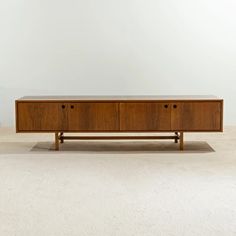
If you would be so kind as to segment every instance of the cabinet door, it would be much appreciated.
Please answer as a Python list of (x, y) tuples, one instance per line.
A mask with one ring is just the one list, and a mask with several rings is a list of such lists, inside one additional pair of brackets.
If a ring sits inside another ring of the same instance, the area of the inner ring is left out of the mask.
[(171, 126), (172, 130), (181, 131), (221, 131), (222, 127), (222, 103), (217, 101), (213, 101), (211, 102), (177, 102), (172, 104), (171, 119)]
[(171, 110), (170, 105), (165, 103), (159, 102), (161, 103), (153, 102), (142, 102), (138, 103), (129, 102), (125, 103), (120, 103), (120, 129), (123, 131), (167, 131), (171, 129), (171, 116), (170, 118)]
[(53, 131), (63, 131), (67, 129), (67, 105), (59, 103), (41, 102), (17, 102), (17, 125), (18, 131)]
[(69, 131), (115, 131), (119, 130), (119, 103), (93, 102), (82, 102), (80, 103), (76, 102), (74, 103), (70, 103), (69, 108), (69, 115), (68, 119), (69, 123)]

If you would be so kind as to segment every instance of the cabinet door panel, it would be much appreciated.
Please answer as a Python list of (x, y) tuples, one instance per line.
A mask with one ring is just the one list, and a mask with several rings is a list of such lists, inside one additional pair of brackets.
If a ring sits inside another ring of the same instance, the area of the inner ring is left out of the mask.
[(117, 103), (109, 103), (89, 102), (85, 102), (83, 103), (70, 103), (69, 110), (69, 130), (72, 131), (115, 131), (119, 130), (119, 104)]
[(27, 103), (22, 102), (17, 104), (17, 121), (18, 131), (62, 131), (67, 129), (67, 109), (66, 105), (55, 103), (45, 102), (47, 103), (41, 102), (35, 102), (29, 103), (31, 102), (25, 102)]
[(222, 127), (221, 115), (222, 111), (222, 106), (221, 102), (178, 102), (172, 104), (171, 123), (172, 130), (185, 131), (221, 131)]
[(126, 130), (129, 131), (167, 131), (171, 129), (171, 120), (170, 113), (171, 109), (169, 104), (163, 103), (149, 102), (151, 103), (138, 103), (128, 102), (126, 103), (121, 103), (120, 106), (120, 129), (124, 131)]

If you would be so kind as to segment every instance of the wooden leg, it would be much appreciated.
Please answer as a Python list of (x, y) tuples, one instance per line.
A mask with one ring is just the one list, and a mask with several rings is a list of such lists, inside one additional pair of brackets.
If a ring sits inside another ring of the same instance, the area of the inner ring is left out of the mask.
[(182, 132), (180, 132), (180, 150), (184, 150), (184, 133)]
[[(64, 143), (64, 140), (62, 139), (60, 139), (60, 143)], [(61, 132), (60, 135), (60, 137), (63, 137), (63, 134), (65, 133)]]
[[(175, 143), (178, 143), (178, 137), (175, 138)], [(175, 135), (178, 136), (178, 132), (175, 132)]]
[(59, 150), (59, 134), (57, 131), (55, 134), (55, 150)]

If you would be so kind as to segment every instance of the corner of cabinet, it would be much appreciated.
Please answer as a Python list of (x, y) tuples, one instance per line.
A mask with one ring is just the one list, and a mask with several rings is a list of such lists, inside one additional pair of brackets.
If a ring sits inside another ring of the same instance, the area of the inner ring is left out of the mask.
[(220, 114), (221, 118), (221, 130), (219, 131), (224, 132), (224, 122), (223, 124), (224, 118), (224, 101), (222, 98), (221, 103), (221, 116)]
[(15, 100), (15, 127), (16, 133), (19, 133), (18, 118), (18, 100)]

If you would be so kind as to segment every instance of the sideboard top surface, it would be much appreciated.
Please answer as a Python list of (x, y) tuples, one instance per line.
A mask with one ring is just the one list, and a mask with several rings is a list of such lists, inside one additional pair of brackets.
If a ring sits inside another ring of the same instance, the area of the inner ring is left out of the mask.
[(130, 101), (190, 101), (203, 101), (208, 100), (216, 101), (220, 101), (224, 100), (217, 97), (218, 96), (208, 95), (172, 95), (158, 96), (142, 95), (140, 96), (25, 96), (21, 98), (17, 99), (17, 101), (27, 102), (28, 101), (117, 101), (121, 102)]

